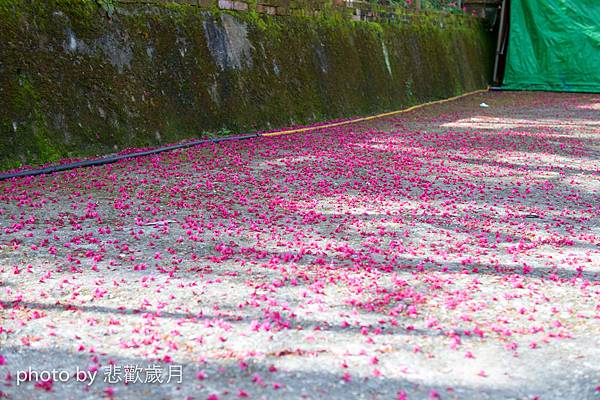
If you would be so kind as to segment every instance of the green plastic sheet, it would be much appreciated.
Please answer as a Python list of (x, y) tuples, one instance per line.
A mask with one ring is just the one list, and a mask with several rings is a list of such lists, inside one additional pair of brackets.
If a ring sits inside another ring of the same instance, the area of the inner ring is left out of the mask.
[(505, 89), (522, 90), (574, 91), (589, 92), (600, 92), (600, 0), (511, 0), (509, 41), (506, 67), (503, 85)]

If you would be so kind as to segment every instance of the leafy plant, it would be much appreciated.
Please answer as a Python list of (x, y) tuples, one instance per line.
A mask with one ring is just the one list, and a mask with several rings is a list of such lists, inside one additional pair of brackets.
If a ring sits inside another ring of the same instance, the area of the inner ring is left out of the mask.
[(103, 8), (109, 18), (112, 17), (113, 14), (115, 10), (114, 0), (96, 0), (99, 6)]

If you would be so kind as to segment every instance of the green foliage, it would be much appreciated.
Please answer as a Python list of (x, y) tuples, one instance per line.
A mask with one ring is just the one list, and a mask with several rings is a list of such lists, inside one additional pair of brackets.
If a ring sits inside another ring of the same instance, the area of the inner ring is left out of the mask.
[(106, 13), (108, 17), (112, 17), (113, 14), (115, 10), (115, 6), (114, 1), (116, 0), (96, 0), (99, 6), (103, 8), (103, 9)]
[[(421, 10), (438, 11), (442, 11), (454, 13), (462, 13), (462, 10), (458, 7), (457, 0), (421, 0)], [(389, 6), (397, 8), (410, 9), (415, 9), (416, 7), (417, 0), (369, 0), (369, 3), (376, 5)]]

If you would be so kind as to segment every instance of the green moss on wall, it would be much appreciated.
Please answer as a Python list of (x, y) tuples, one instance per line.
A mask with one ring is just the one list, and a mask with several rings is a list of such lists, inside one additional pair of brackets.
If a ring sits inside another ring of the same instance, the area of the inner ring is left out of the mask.
[(9, 168), (29, 163), (38, 164), (63, 158), (108, 153), (128, 147), (151, 146), (196, 136), (205, 131), (249, 131), (323, 119), (385, 111), (432, 99), (447, 97), (486, 86), (489, 72), (490, 41), (477, 21), (467, 17), (430, 15), (389, 22), (355, 22), (331, 12), (315, 17), (292, 16), (278, 17), (263, 16), (253, 12), (238, 14), (181, 5), (121, 5), (109, 21), (101, 8), (92, 0), (0, 0), (0, 139), (0, 165)]

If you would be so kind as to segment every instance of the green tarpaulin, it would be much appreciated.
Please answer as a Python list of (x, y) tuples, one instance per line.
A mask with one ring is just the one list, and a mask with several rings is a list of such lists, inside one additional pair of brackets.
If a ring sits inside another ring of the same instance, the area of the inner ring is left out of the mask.
[(576, 91), (600, 92), (600, 0), (511, 0), (510, 25), (507, 61), (503, 85), (506, 89), (525, 90)]

